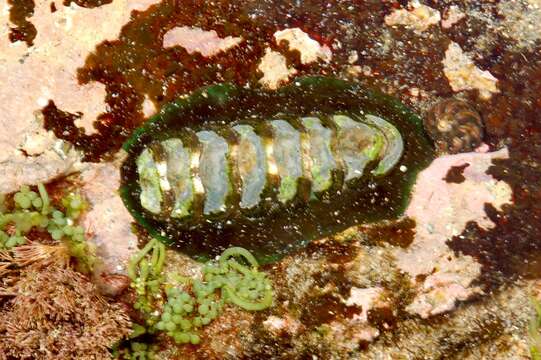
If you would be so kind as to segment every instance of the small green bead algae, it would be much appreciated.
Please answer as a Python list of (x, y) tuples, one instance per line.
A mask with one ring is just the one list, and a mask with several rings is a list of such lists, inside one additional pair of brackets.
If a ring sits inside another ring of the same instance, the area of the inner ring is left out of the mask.
[(72, 256), (84, 261), (86, 267), (90, 267), (92, 262), (85, 239), (83, 227), (76, 224), (77, 219), (86, 207), (86, 203), (80, 194), (74, 193), (67, 194), (62, 200), (63, 211), (52, 206), (44, 184), (38, 184), (34, 192), (29, 186), (23, 185), (20, 190), (13, 195), (13, 208), (10, 212), (5, 204), (5, 195), (1, 196), (0, 231), (0, 249), (9, 249), (26, 243), (26, 235), (33, 229), (46, 230), (54, 240), (66, 242)]
[(154, 238), (130, 260), (128, 272), (138, 297), (134, 307), (145, 315), (148, 333), (162, 332), (168, 335), (178, 344), (199, 344), (201, 340), (199, 332), (202, 327), (209, 324), (218, 317), (227, 304), (234, 305), (248, 311), (259, 311), (271, 307), (273, 300), (272, 284), (265, 274), (257, 269), (259, 265), (255, 257), (246, 249), (234, 247), (228, 249), (215, 261), (209, 261), (202, 266), (202, 279), (189, 279), (173, 274), (168, 274), (171, 281), (166, 281), (162, 272), (165, 259), (165, 246)]

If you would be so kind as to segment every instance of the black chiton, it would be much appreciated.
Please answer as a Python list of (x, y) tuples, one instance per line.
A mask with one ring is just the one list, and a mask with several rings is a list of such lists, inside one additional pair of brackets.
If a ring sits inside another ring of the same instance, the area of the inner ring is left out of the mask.
[(328, 235), (358, 223), (398, 217), (403, 211), (416, 173), (428, 164), (433, 156), (432, 146), (423, 133), (421, 120), (395, 99), (363, 88), (357, 84), (330, 78), (311, 77), (300, 79), (278, 91), (255, 90), (224, 84), (207, 87), (164, 107), (161, 112), (136, 131), (123, 147), (129, 154), (123, 165), (121, 194), (126, 205), (136, 220), (153, 235), (193, 256), (214, 256), (230, 246), (241, 246), (255, 253), (261, 262), (272, 261), (318, 237)]

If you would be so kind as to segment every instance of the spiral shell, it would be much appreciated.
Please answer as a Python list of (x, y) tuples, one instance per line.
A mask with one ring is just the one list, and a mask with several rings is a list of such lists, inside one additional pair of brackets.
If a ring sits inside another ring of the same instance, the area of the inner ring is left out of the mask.
[(429, 110), (427, 115), (424, 120), (424, 126), (427, 132), (433, 140), (438, 150), (443, 153), (453, 154), (472, 151), (481, 144), (483, 136), (483, 123), (480, 114), (467, 102), (456, 99), (446, 99), (437, 103)]

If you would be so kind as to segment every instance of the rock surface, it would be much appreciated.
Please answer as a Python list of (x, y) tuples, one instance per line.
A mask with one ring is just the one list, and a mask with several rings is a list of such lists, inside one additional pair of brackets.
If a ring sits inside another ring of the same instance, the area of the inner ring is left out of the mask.
[[(93, 123), (98, 115), (105, 111), (105, 90), (103, 85), (95, 83), (80, 87), (76, 78), (77, 68), (83, 65), (87, 54), (94, 50), (96, 45), (106, 39), (113, 39), (118, 35), (120, 28), (130, 19), (130, 11), (134, 9), (144, 9), (150, 2), (119, 0), (108, 5), (91, 9), (83, 8), (73, 4), (69, 6), (60, 6), (55, 12), (51, 12), (50, 1), (37, 1), (31, 20), (38, 32), (32, 48), (21, 42), (10, 43), (8, 39), (9, 23), (7, 10), (0, 12), (0, 78), (5, 86), (0, 87), (0, 107), (2, 115), (0, 119), (0, 142), (2, 149), (0, 156), (0, 172), (8, 175), (0, 178), (0, 192), (4, 193), (13, 191), (23, 184), (33, 184), (46, 181), (71, 170), (78, 157), (74, 152), (64, 154), (54, 149), (62, 147), (48, 134), (41, 130), (40, 118), (34, 115), (52, 99), (65, 110), (83, 113), (78, 125), (90, 132), (94, 130)], [(29, 153), (24, 153), (25, 149), (30, 149)]]
[(93, 243), (100, 261), (95, 270), (96, 279), (100, 280), (101, 274), (126, 274), (126, 268), (129, 258), (137, 249), (137, 238), (132, 229), (132, 223), (133, 219), (125, 207), (118, 193), (118, 189), (120, 185), (120, 176), (119, 165), (118, 161), (114, 163), (87, 164), (81, 173), (81, 179), (83, 183), (81, 190), (90, 203), (90, 209), (84, 216), (82, 223), (86, 231), (88, 239)]
[[(470, 288), (471, 283), (480, 275), (481, 267), (471, 256), (455, 256), (445, 243), (453, 237), (459, 235), (469, 221), (476, 221), (479, 226), (489, 229), (495, 225), (487, 216), (485, 209), (486, 204), (490, 204), (500, 211), (503, 204), (510, 204), (512, 191), (507, 183), (493, 179), (487, 172), (494, 159), (504, 159), (508, 157), (508, 152), (505, 148), (496, 152), (488, 153), (469, 153), (454, 155), (447, 155), (436, 159), (429, 167), (419, 174), (410, 205), (406, 211), (406, 215), (414, 219), (417, 223), (415, 236), (412, 244), (406, 249), (398, 249), (396, 253), (397, 263), (400, 269), (411, 276), (412, 280), (418, 279), (420, 275), (428, 275), (423, 281), (416, 281), (419, 293), (407, 310), (425, 317), (454, 309), (455, 300), (465, 300), (473, 295), (481, 292), (478, 287)], [(463, 171), (464, 181), (460, 183), (449, 183), (445, 181), (446, 175), (452, 167), (459, 167), (468, 164)]]
[(297, 70), (288, 67), (285, 57), (278, 52), (272, 50), (267, 47), (265, 54), (262, 58), (260, 63), (258, 66), (258, 70), (263, 73), (263, 77), (258, 81), (263, 85), (271, 89), (276, 89), (282, 84), (288, 81), (290, 77), (297, 73)]
[(493, 93), (498, 93), (499, 91), (496, 85), (498, 80), (488, 71), (483, 71), (476, 66), (469, 56), (465, 54), (458, 44), (451, 42), (445, 54), (445, 59), (443, 60), (444, 72), (449, 81), (450, 85), (454, 91), (459, 91), (477, 89), (481, 98), (486, 99), (490, 98)]
[(327, 62), (331, 61), (332, 57), (332, 50), (326, 45), (320, 45), (316, 40), (312, 39), (309, 35), (298, 28), (291, 28), (278, 31), (273, 35), (278, 44), (284, 41), (286, 41), (290, 50), (296, 50), (300, 52), (300, 60), (302, 64), (308, 64), (320, 60)]
[(399, 25), (403, 25), (416, 31), (421, 32), (425, 31), (432, 25), (438, 24), (441, 19), (441, 16), (439, 11), (423, 4), (418, 1), (412, 1), (409, 5), (411, 9), (399, 9), (395, 10), (390, 14), (385, 17), (385, 23), (390, 26)]
[[(320, 244), (324, 257), (311, 248), (270, 267), (277, 294), (275, 307), (261, 317), (235, 312), (228, 313), (208, 330), (209, 346), (202, 344), (198, 357), (213, 358), (236, 357), (254, 352), (253, 358), (295, 358), (303, 355), (324, 358), (401, 358), (527, 359), (528, 347), (525, 331), (530, 315), (528, 285), (520, 282), (496, 289), (487, 297), (477, 279), (486, 270), (474, 257), (452, 252), (446, 242), (460, 235), (470, 220), (489, 230), (495, 226), (484, 209), (488, 202), (506, 222), (511, 195), (510, 186), (486, 173), (494, 159), (507, 159), (507, 151), (500, 152), (463, 154), (437, 159), (419, 178), (416, 192), (407, 214), (417, 221), (417, 232), (410, 247), (386, 244), (384, 239), (366, 240), (366, 235), (356, 227), (348, 230), (349, 245)], [(306, 13), (293, 6), (271, 27), (267, 22), (281, 6), (248, 3), (243, 11), (251, 19), (260, 19), (268, 38), (263, 46), (254, 32), (237, 44), (218, 23), (213, 34), (212, 26), (202, 26), (207, 32), (179, 24), (163, 44), (184, 46), (187, 51), (219, 57), (249, 46), (255, 47), (263, 85), (274, 89), (298, 74), (340, 73), (344, 63), (350, 77), (398, 96), (421, 112), (441, 97), (450, 97), (454, 91), (477, 105), (486, 121), (490, 146), (508, 145), (513, 167), (498, 166), (497, 172), (515, 180), (514, 201), (523, 201), (521, 210), (529, 210), (523, 200), (534, 195), (529, 184), (539, 179), (531, 171), (538, 166), (532, 139), (537, 131), (529, 119), (538, 114), (537, 67), (540, 9), (539, 0), (504, 2), (461, 3), (450, 7), (446, 4), (412, 2), (406, 10), (393, 8), (386, 2), (354, 2), (353, 6), (320, 16)], [(77, 124), (92, 133), (96, 116), (105, 111), (105, 87), (96, 81), (79, 87), (75, 73), (98, 42), (117, 39), (120, 27), (130, 20), (130, 10), (143, 10), (158, 1), (117, 1), (91, 10), (72, 5), (51, 13), (48, 2), (38, 2), (32, 20), (39, 32), (33, 47), (7, 41), (7, 12), (1, 13), (0, 78), (10, 85), (0, 89), (1, 123), (0, 143), (5, 146), (0, 157), (0, 170), (6, 175), (0, 182), (0, 192), (12, 191), (24, 183), (36, 183), (78, 168), (78, 154), (41, 129), (41, 118), (34, 114), (52, 98), (63, 110), (84, 112)], [(118, 164), (109, 163), (90, 166), (82, 170), (83, 187), (93, 206), (84, 222), (105, 261), (105, 272), (122, 272), (126, 260), (137, 246), (130, 227), (131, 219), (115, 191), (118, 185)], [(169, 255), (172, 266), (188, 276), (198, 276), (200, 268), (188, 257)], [(447, 183), (442, 180), (452, 166), (459, 167), (467, 163), (462, 183)], [(280, 41), (276, 35), (301, 54), (300, 59), (274, 50)], [(149, 99), (144, 105), (146, 117), (160, 109)], [(385, 294), (384, 306), (376, 306), (374, 293)], [(329, 54), (323, 44), (332, 44), (332, 62)], [(533, 231), (536, 211), (530, 212)], [(307, 50), (291, 45), (304, 44)], [(455, 306), (468, 298), (471, 302)]]
[(176, 27), (170, 30), (164, 35), (163, 44), (165, 48), (176, 46), (182, 46), (190, 53), (198, 52), (207, 58), (238, 45), (242, 42), (242, 38), (229, 36), (225, 38), (220, 38), (215, 30), (207, 31), (197, 28), (183, 26), (181, 27)]

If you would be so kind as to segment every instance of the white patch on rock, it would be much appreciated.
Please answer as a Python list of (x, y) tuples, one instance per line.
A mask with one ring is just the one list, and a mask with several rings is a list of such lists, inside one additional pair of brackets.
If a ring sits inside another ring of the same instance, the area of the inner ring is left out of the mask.
[(274, 32), (274, 38), (278, 44), (283, 41), (287, 41), (290, 50), (296, 50), (300, 52), (300, 59), (302, 64), (307, 64), (318, 61), (320, 59), (326, 62), (330, 61), (332, 57), (332, 50), (326, 45), (320, 45), (317, 41), (313, 39), (306, 33), (299, 28), (292, 28)]
[(455, 5), (451, 5), (450, 7), (446, 9), (443, 19), (441, 21), (442, 28), (447, 29), (448, 29), (453, 25), (465, 17), (466, 15), (461, 11), (459, 7)]
[(263, 77), (258, 82), (271, 89), (277, 89), (279, 85), (289, 80), (289, 77), (297, 73), (296, 69), (287, 67), (286, 58), (279, 53), (267, 48), (263, 57), (257, 69), (263, 73)]
[[(43, 115), (37, 110), (34, 115), (35, 119), (25, 130), (23, 140), (19, 147), (19, 149), (27, 155), (34, 157), (35, 156), (39, 156), (47, 152), (53, 150), (56, 142), (61, 141), (50, 131), (46, 131), (43, 126)], [(73, 154), (75, 159), (77, 154)], [(64, 156), (68, 156), (67, 152)]]
[(143, 99), (142, 109), (144, 117), (148, 118), (148, 117), (152, 116), (157, 113), (157, 109), (154, 103), (150, 100), (149, 96), (145, 94), (144, 101)]
[(131, 13), (132, 10), (140, 11), (141, 12), (146, 10), (152, 5), (156, 4), (158, 2), (155, 0), (131, 0), (126, 3), (128, 3), (128, 7), (127, 11)]
[[(433, 303), (431, 310), (418, 310), (423, 314), (449, 310), (449, 300), (454, 304), (455, 299), (462, 300), (477, 291), (476, 289), (467, 289), (472, 280), (479, 274), (473, 260), (463, 256), (451, 257), (451, 261), (445, 261), (449, 257), (450, 249), (446, 244), (447, 240), (461, 233), (469, 221), (476, 221), (479, 226), (486, 229), (494, 227), (494, 223), (486, 216), (485, 204), (492, 204), (497, 210), (501, 210), (502, 205), (510, 203), (512, 199), (512, 190), (507, 183), (495, 179), (486, 172), (492, 164), (492, 159), (508, 159), (508, 152), (505, 148), (496, 152), (488, 153), (468, 153), (443, 156), (434, 160), (430, 166), (419, 174), (406, 215), (414, 219), (417, 225), (414, 241), (408, 249), (398, 249), (395, 253), (397, 265), (402, 271), (407, 273), (414, 279), (421, 274), (431, 274), (422, 285), (421, 294), (425, 295), (417, 300), (419, 307), (423, 299), (443, 299), (435, 295), (445, 292), (447, 299), (441, 304)], [(447, 183), (444, 179), (451, 167), (461, 166), (468, 163), (463, 172), (465, 180), (460, 183)], [(449, 280), (438, 287), (436, 285), (442, 278)], [(452, 269), (457, 270), (457, 274), (451, 275)], [(467, 266), (463, 265), (472, 262)]]
[(348, 57), (348, 62), (349, 64), (353, 64), (357, 62), (359, 59), (358, 52), (356, 50), (352, 50), (354, 51), (351, 51)]
[(328, 332), (325, 336), (331, 337), (338, 347), (340, 347), (348, 351), (355, 351), (359, 346), (359, 342), (373, 342), (380, 334), (378, 329), (357, 318), (350, 318), (343, 321), (334, 321), (325, 326)]
[(352, 287), (350, 291), (350, 297), (344, 302), (348, 306), (357, 306), (361, 307), (361, 313), (353, 316), (361, 321), (366, 322), (368, 321), (368, 313), (369, 309), (386, 307), (389, 305), (384, 302), (383, 298), (384, 290), (378, 287), (368, 288), (362, 288)]
[(395, 10), (390, 14), (386, 16), (384, 20), (386, 24), (390, 26), (399, 25), (403, 25), (414, 30), (414, 31), (421, 32), (425, 31), (432, 25), (438, 24), (441, 20), (441, 16), (439, 11), (423, 4), (421, 4), (417, 1), (412, 1), (409, 5), (409, 9), (399, 9)]
[(443, 254), (437, 261), (434, 268), (434, 272), (427, 277), (420, 287), (420, 291), (411, 303), (405, 309), (412, 314), (416, 314), (424, 318), (445, 312), (453, 310), (457, 301), (465, 301), (475, 294), (483, 294), (482, 290), (478, 287), (470, 287), (471, 283), (481, 274), (481, 265), (470, 256), (462, 256), (456, 257), (450, 249), (447, 254)]
[[(77, 171), (80, 167), (80, 155), (71, 145), (55, 137), (53, 133), (46, 131), (43, 127), (43, 117), (41, 112), (37, 112), (32, 115), (32, 122), (25, 124), (21, 124), (24, 128), (19, 129), (23, 135), (21, 143), (10, 153), (10, 157), (0, 163), (0, 171), (4, 171), (4, 175), (0, 181), (0, 193), (8, 193), (16, 190), (23, 185), (29, 185), (46, 182), (52, 178), (65, 174)], [(9, 150), (11, 143), (3, 142), (4, 147)]]
[[(487, 203), (492, 204), (496, 209), (501, 210), (501, 206), (511, 202), (512, 190), (507, 183), (495, 179), (486, 172), (492, 164), (492, 159), (503, 159), (508, 158), (508, 150), (504, 148), (496, 152), (488, 153), (467, 153), (443, 156), (435, 159), (431, 165), (419, 174), (413, 192), (411, 201), (406, 211), (406, 215), (416, 221), (416, 232), (414, 240), (408, 249), (400, 249), (397, 258), (398, 266), (413, 277), (431, 272), (442, 255), (447, 252), (448, 248), (445, 242), (452, 237), (460, 234), (468, 222), (476, 221), (480, 227), (487, 229), (491, 228), (495, 225), (487, 216), (484, 208)], [(444, 180), (450, 167), (462, 166), (469, 164), (464, 170), (463, 175), (465, 179), (462, 183), (448, 183)]]
[(266, 330), (276, 336), (281, 336), (285, 334), (294, 335), (298, 333), (302, 325), (299, 321), (287, 315), (283, 318), (272, 315), (263, 321), (263, 325)]
[[(124, 205), (117, 191), (120, 184), (120, 165), (118, 161), (114, 163), (88, 163), (86, 168), (82, 171), (81, 176), (83, 183), (81, 190), (90, 203), (90, 209), (81, 220), (90, 241), (95, 245), (98, 257), (103, 261), (96, 268), (96, 273), (126, 273), (126, 266), (130, 257), (137, 248), (137, 238), (130, 227), (133, 219)], [(118, 268), (120, 264), (122, 271)]]
[(177, 46), (181, 46), (187, 50), (187, 52), (191, 54), (197, 52), (201, 53), (204, 57), (210, 57), (227, 50), (240, 44), (243, 40), (241, 37), (236, 37), (228, 36), (224, 38), (220, 38), (215, 30), (208, 31), (195, 27), (184, 26), (180, 27), (176, 27), (165, 33), (163, 40), (163, 47), (166, 48)]
[(445, 57), (442, 63), (444, 67), (443, 71), (447, 78), (452, 89), (456, 92), (466, 90), (471, 90), (478, 89), (481, 99), (489, 99), (493, 93), (500, 92), (496, 85), (498, 80), (488, 71), (484, 71), (478, 68), (467, 54), (465, 54), (457, 43), (451, 42), (445, 53)]

